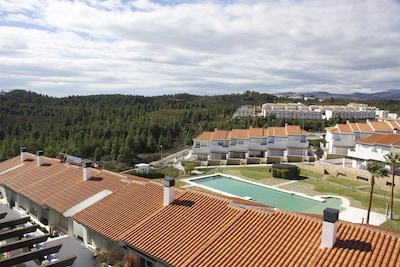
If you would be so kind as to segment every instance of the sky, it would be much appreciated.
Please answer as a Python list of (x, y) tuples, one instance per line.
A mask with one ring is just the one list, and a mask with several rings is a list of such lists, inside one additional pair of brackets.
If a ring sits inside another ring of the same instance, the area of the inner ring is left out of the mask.
[(400, 0), (212, 0), (208, 1), (192, 0), (106, 0), (102, 1), (90, 0), (63, 1), (53, 0), (0, 0), (0, 90), (22, 89), (60, 98), (71, 95), (122, 94), (150, 96), (183, 93), (199, 95), (218, 95), (254, 91), (265, 93), (328, 91), (334, 93), (377, 92), (389, 89), (400, 89)]

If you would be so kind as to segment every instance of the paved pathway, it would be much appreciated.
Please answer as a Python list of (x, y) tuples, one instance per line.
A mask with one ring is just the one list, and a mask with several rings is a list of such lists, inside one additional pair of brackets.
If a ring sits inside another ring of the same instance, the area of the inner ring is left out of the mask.
[(278, 187), (285, 186), (291, 184), (299, 182), (295, 180), (293, 181), (289, 181), (274, 185), (271, 186), (273, 187)]

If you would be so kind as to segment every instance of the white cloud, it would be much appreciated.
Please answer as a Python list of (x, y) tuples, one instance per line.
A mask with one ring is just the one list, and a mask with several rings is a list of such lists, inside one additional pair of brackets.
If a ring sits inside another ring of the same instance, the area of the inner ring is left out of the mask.
[(337, 92), (348, 92), (358, 90), (368, 91), (399, 88), (400, 52), (400, 4), (394, 0), (316, 1), (309, 0), (295, 1), (162, 1), (154, 2), (146, 0), (128, 1), (109, 0), (105, 1), (58, 1), (32, 0), (17, 4), (9, 0), (2, 0), (0, 4), (0, 85), (1, 89), (23, 88), (51, 95), (58, 95), (100, 93), (165, 94), (173, 92), (185, 92), (207, 94), (239, 92), (250, 90), (273, 92), (304, 90), (310, 91), (333, 89)]

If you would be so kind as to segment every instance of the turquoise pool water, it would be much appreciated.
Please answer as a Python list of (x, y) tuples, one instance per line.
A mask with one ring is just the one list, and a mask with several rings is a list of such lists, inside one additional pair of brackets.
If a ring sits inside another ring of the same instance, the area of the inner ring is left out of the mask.
[(298, 212), (318, 214), (323, 214), (323, 210), (328, 207), (340, 209), (339, 207), (342, 203), (341, 199), (332, 197), (324, 198), (324, 201), (320, 201), (313, 199), (262, 186), (236, 179), (220, 175), (217, 175), (209, 177), (190, 180), (192, 182), (213, 189), (221, 191), (240, 197), (251, 197), (252, 200), (258, 202), (284, 210)]

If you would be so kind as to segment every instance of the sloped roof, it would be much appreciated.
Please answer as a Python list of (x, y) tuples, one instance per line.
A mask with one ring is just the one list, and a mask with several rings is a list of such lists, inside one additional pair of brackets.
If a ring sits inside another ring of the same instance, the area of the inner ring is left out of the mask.
[(212, 140), (213, 132), (202, 132), (199, 136), (195, 137), (194, 140), (207, 141), (208, 141)]
[(203, 132), (198, 136), (193, 139), (195, 140), (205, 141), (220, 140), (229, 140), (233, 138), (240, 139), (247, 139), (251, 137), (277, 136), (298, 135), (306, 135), (307, 131), (303, 130), (297, 125), (287, 125), (284, 127), (275, 127), (261, 128), (239, 129), (233, 129), (230, 131), (220, 130), (216, 130), (213, 132)]
[(396, 120), (390, 121), (392, 120), (386, 122), (390, 125), (390, 127), (393, 129), (399, 129), (400, 127), (400, 121)]
[(341, 221), (338, 226), (337, 243), (332, 249), (320, 249), (322, 221), (311, 216), (279, 211), (272, 211), (249, 208), (240, 208), (230, 205), (228, 201), (195, 191), (188, 191), (175, 202), (154, 214), (140, 224), (129, 229), (120, 238), (128, 245), (138, 250), (143, 251), (173, 266), (310, 266), (339, 266), (361, 266), (370, 264), (374, 266), (396, 264), (400, 259), (399, 253), (384, 253), (400, 248), (400, 233), (390, 233), (378, 228)]
[(393, 134), (376, 133), (374, 134), (373, 134), (368, 137), (364, 138), (356, 139), (356, 142), (361, 143), (373, 145), (377, 144), (380, 145), (385, 145), (387, 146), (397, 144), (399, 141), (400, 143), (400, 134)]
[(263, 137), (267, 136), (267, 132), (264, 130), (267, 128), (254, 128), (254, 127), (249, 129), (249, 136), (252, 137)]
[[(67, 163), (61, 162), (57, 159), (43, 157), (43, 166), (37, 166), (36, 158), (33, 154), (28, 154), (28, 161), (21, 162), (20, 157), (16, 157), (12, 160), (0, 164), (0, 168), (6, 168), (7, 165), (9, 171), (0, 175), (0, 182), (9, 188), (40, 205), (46, 205), (58, 212), (62, 213), (85, 200), (105, 190), (113, 192), (126, 185), (122, 180), (126, 177), (135, 177), (135, 179), (143, 179), (135, 176), (123, 175), (111, 172), (105, 170), (92, 168), (92, 177), (88, 180), (83, 180), (83, 168), (78, 166), (73, 166)], [(12, 168), (9, 163), (15, 164), (19, 168)]]
[(370, 121), (369, 123), (371, 127), (372, 127), (374, 131), (378, 132), (382, 131), (383, 132), (392, 132), (392, 128), (390, 126), (387, 122), (377, 121)]
[(217, 130), (213, 132), (212, 140), (225, 140), (229, 139), (228, 137), (229, 131), (223, 130)]
[(370, 133), (374, 132), (374, 129), (372, 128), (371, 127), (368, 123), (357, 123), (357, 127), (358, 126), (360, 132), (372, 132)]
[[(161, 184), (147, 179), (131, 177), (124, 179), (120, 174), (92, 169), (94, 178), (103, 178), (96, 181), (82, 181), (77, 184), (96, 182), (109, 186), (109, 179), (119, 187), (109, 195), (87, 207), (73, 216), (74, 219), (98, 233), (116, 241), (121, 240), (133, 248), (173, 266), (328, 266), (398, 266), (400, 259), (400, 232), (388, 231), (377, 227), (340, 221), (338, 225), (337, 242), (333, 248), (320, 248), (321, 238), (322, 220), (316, 216), (269, 210), (263, 205), (251, 205), (251, 201), (243, 200), (236, 202), (244, 205), (236, 205), (234, 199), (189, 189), (176, 189), (174, 203), (163, 206), (163, 189)], [(60, 173), (45, 177), (50, 191), (52, 179), (74, 180), (76, 176), (82, 177), (81, 169), (54, 162), (49, 166), (35, 167), (35, 162), (24, 162), (22, 166), (0, 175), (2, 182), (6, 184), (11, 180), (17, 177), (22, 169), (27, 168), (23, 173), (27, 176), (32, 176), (37, 186), (43, 187), (44, 180), (38, 179), (37, 172), (42, 173), (45, 168), (56, 168)], [(89, 196), (94, 192), (87, 193), (83, 190), (73, 194), (78, 187), (70, 186), (64, 191), (56, 185), (52, 195), (44, 203), (50, 199), (72, 203), (79, 193)], [(0, 163), (0, 169), (10, 165), (11, 161)], [(26, 185), (21, 191), (27, 191), (31, 185)], [(49, 201), (52, 206), (60, 210), (53, 202)], [(21, 165), (16, 159), (13, 164)], [(71, 194), (64, 194), (68, 189)], [(8, 174), (14, 173), (14, 177)]]
[(307, 131), (306, 131), (302, 129), (301, 129), (299, 125), (288, 125), (285, 127), (288, 135), (306, 135), (307, 133)]
[(230, 136), (230, 138), (241, 139), (248, 139), (249, 137), (249, 130), (247, 129), (232, 129)]
[(353, 131), (349, 124), (337, 124), (338, 130), (339, 128), (340, 133), (352, 133)]

